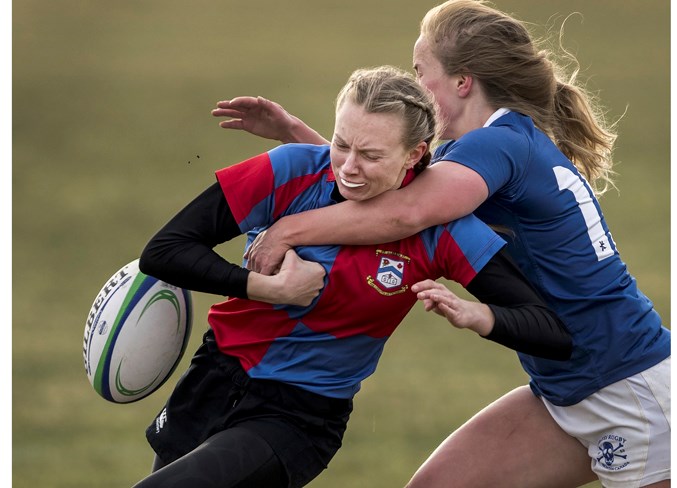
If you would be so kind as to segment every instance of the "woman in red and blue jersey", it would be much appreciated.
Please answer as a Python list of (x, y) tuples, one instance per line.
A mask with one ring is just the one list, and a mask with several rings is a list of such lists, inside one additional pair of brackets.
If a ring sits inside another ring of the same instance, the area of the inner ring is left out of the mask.
[[(145, 247), (139, 265), (144, 272), (184, 288), (231, 297), (212, 306), (208, 314), (209, 329), (187, 372), (181, 377), (167, 403), (145, 433), (156, 454), (153, 473), (135, 486), (210, 487), (302, 487), (325, 469), (341, 442), (360, 382), (373, 373), (388, 338), (418, 299), (424, 300), (428, 308), (453, 318), (453, 326), (471, 329), (483, 337), (522, 352), (554, 361), (568, 360), (572, 346), (570, 336), (556, 315), (550, 311), (504, 251), (505, 241), (474, 215), (427, 229), (414, 236), (378, 246), (301, 246), (287, 253), (279, 273), (268, 277), (228, 262), (212, 250), (217, 244), (247, 233), (250, 242), (279, 218), (345, 201), (364, 201), (407, 185), (429, 164), (436, 125), (433, 103), (413, 77), (391, 67), (356, 71), (338, 96), (334, 137), (331, 145), (288, 144), (216, 172), (217, 182), (169, 221)], [(483, 303), (464, 300), (430, 281), (442, 277), (459, 282)], [(300, 270), (304, 280), (293, 280)]]
[[(444, 442), (411, 480), (410, 487), (570, 487), (598, 479), (607, 487), (670, 486), (670, 333), (620, 257), (595, 195), (611, 184), (611, 153), (616, 136), (605, 124), (592, 100), (574, 80), (558, 80), (559, 71), (548, 51), (537, 48), (524, 24), (478, 0), (450, 0), (430, 10), (421, 23), (421, 32), (414, 48), (414, 66), (419, 82), (432, 93), (438, 105), (446, 143), (436, 151), (435, 164), (406, 188), (363, 202), (348, 202), (279, 220), (251, 247), (249, 267), (267, 274), (289, 247), (305, 244), (372, 244), (400, 239), (426, 228), (473, 212), (485, 222), (510, 229), (507, 250), (573, 335), (574, 350), (569, 361), (556, 362), (519, 351), (520, 362), (530, 377), (530, 385), (516, 389), (482, 411)], [(322, 137), (276, 104), (260, 98), (243, 97), (219, 103), (213, 115), (234, 117), (220, 125), (287, 141), (322, 142)], [(557, 455), (542, 455), (555, 449)]]

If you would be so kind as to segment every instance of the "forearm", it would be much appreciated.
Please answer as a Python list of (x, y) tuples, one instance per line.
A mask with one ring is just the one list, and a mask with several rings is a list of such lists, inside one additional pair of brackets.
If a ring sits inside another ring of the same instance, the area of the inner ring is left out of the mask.
[(140, 256), (140, 268), (142, 272), (177, 286), (196, 291), (227, 296), (246, 297), (246, 291), (249, 271), (235, 264), (229, 262), (212, 250), (215, 246), (241, 234), (218, 184), (214, 184), (190, 203), (176, 215), (148, 242)]
[(287, 244), (289, 248), (301, 245), (316, 245), (331, 244), (360, 245), (384, 243), (403, 238), (416, 233), (418, 229), (398, 224), (383, 217), (375, 206), (371, 202), (357, 202), (347, 201), (339, 204), (284, 217), (284, 225), (272, 228), (270, 238), (274, 232), (275, 240)]
[(239, 298), (247, 298), (273, 304), (309, 306), (324, 286), (325, 270), (320, 264), (300, 259), (293, 250), (287, 251), (278, 273), (267, 276), (252, 272), (228, 261), (213, 251), (213, 247), (242, 234), (238, 226), (218, 183), (217, 182), (199, 196), (174, 217), (151, 239), (142, 252), (139, 265), (143, 272), (174, 285), (191, 290)]
[(425, 170), (406, 187), (388, 192), (366, 201), (347, 201), (328, 207), (285, 217), (272, 227), (270, 236), (289, 246), (333, 244), (360, 245), (385, 243), (405, 238), (433, 225), (444, 224), (471, 213), (485, 199), (487, 190), (479, 175), (456, 163), (443, 162)]
[(485, 304), (480, 302), (468, 302), (474, 309), (473, 313), (474, 317), (470, 322), (470, 325), (466, 328), (473, 331), (483, 337), (490, 335), (495, 326), (496, 319), (492, 308)]
[(166, 235), (158, 234), (144, 249), (140, 257), (140, 268), (142, 272), (177, 286), (199, 292), (228, 296), (247, 298), (247, 286), (249, 271), (224, 259), (207, 246), (198, 243), (194, 243), (172, 239), (168, 239)]
[(293, 121), (290, 125), (288, 134), (280, 139), (282, 143), (302, 143), (322, 145), (325, 144), (329, 144), (330, 142), (296, 116), (290, 116)]
[(274, 296), (278, 291), (273, 282), (274, 275), (268, 276), (253, 272), (249, 273), (247, 285), (247, 294), (250, 299), (262, 301), (266, 302)]
[(554, 313), (544, 306), (530, 304), (512, 308), (489, 305), (496, 319), (493, 329), (485, 338), (509, 348), (533, 356), (556, 360), (568, 360), (571, 354), (572, 344), (571, 337)]
[(514, 350), (534, 356), (557, 360), (565, 360), (570, 357), (572, 349), (572, 339), (565, 326), (554, 312), (550, 310), (504, 250), (501, 250), (478, 274), (468, 286), (468, 290), (477, 298), (488, 305), (495, 319), (493, 326), (488, 334), (480, 333), (484, 337)]
[(260, 301), (272, 304), (291, 304), (297, 297), (292, 289), (286, 286), (280, 274), (270, 275), (265, 275), (251, 271), (248, 276), (247, 287), (247, 297), (252, 300)]
[(420, 174), (407, 186), (398, 190), (388, 191), (374, 198), (364, 201), (345, 201), (331, 206), (281, 218), (264, 233), (260, 234), (247, 255), (249, 268), (270, 275), (279, 264), (284, 251), (302, 245), (357, 245), (380, 244), (403, 239), (434, 225), (443, 224), (471, 213), (486, 197), (488, 190), (481, 176), (464, 166), (450, 162), (442, 162), (434, 165)]
[(269, 238), (283, 243), (291, 247), (302, 245), (322, 245), (327, 244), (360, 245), (377, 244), (394, 241), (413, 235), (431, 225), (428, 220), (422, 216), (413, 202), (418, 199), (416, 190), (409, 189), (416, 181), (406, 188), (394, 191), (389, 191), (377, 197), (364, 201), (345, 201), (338, 204), (285, 217), (271, 228)]
[(179, 240), (170, 239), (166, 245), (162, 244), (164, 232), (160, 232), (143, 251), (140, 263), (143, 272), (180, 287), (202, 292), (240, 298), (246, 298), (272, 304), (282, 304), (308, 306), (317, 295), (324, 285), (324, 269), (318, 264), (295, 258), (286, 259), (280, 272), (273, 275), (263, 275), (230, 263), (203, 245)]

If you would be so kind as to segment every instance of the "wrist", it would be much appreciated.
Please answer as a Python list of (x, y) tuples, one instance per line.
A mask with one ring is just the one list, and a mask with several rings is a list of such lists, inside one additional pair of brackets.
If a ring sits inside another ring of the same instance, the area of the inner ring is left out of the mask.
[(301, 142), (299, 135), (301, 131), (300, 127), (302, 123), (299, 118), (290, 114), (289, 117), (289, 122), (286, 133), (282, 134), (280, 141), (284, 144)]
[(304, 123), (302, 120), (295, 116), (289, 114), (290, 121), (288, 125), (288, 129), (286, 135), (281, 138), (281, 142), (285, 143), (298, 143), (319, 144), (317, 145), (326, 144), (329, 142), (314, 130)]
[(281, 303), (279, 289), (275, 275), (268, 276), (253, 271), (249, 273), (247, 280), (247, 295), (248, 299), (274, 304)]
[(295, 226), (296, 215), (293, 214), (288, 216), (283, 217), (272, 226), (266, 230), (266, 239), (270, 242), (275, 242), (277, 246), (285, 249), (285, 252), (297, 245), (301, 244), (298, 240), (298, 235), (299, 233)]
[(478, 310), (479, 314), (478, 319), (474, 326), (472, 328), (477, 334), (483, 337), (487, 336), (492, 332), (495, 322), (495, 317), (493, 312), (489, 306), (485, 304), (478, 303)]

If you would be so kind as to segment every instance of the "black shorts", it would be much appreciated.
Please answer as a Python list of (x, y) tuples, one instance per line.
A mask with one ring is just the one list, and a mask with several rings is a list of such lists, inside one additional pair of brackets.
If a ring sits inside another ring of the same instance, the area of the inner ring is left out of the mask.
[(290, 486), (303, 486), (322, 472), (341, 446), (343, 436), (352, 407), (352, 399), (339, 399), (322, 396), (282, 382), (252, 379), (245, 372), (236, 358), (225, 355), (219, 351), (211, 329), (204, 335), (203, 343), (194, 355), (189, 368), (181, 378), (164, 407), (145, 432), (148, 441), (161, 460), (167, 464), (190, 452), (216, 433), (235, 426), (245, 428), (265, 439), (280, 460), (287, 474)]

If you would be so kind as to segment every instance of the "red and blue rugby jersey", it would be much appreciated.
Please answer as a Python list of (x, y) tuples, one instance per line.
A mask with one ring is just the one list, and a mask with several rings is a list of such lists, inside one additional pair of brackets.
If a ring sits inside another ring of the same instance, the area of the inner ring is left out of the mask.
[[(208, 318), (222, 353), (237, 357), (250, 377), (282, 381), (328, 397), (350, 398), (359, 390), (361, 381), (374, 371), (386, 341), (416, 302), (416, 296), (410, 289), (413, 284), (424, 279), (448, 278), (466, 286), (505, 242), (476, 217), (469, 216), (444, 226), (432, 227), (412, 237), (387, 244), (364, 246), (306, 246), (295, 249), (301, 258), (320, 263), (326, 269), (325, 287), (309, 307), (272, 305), (256, 301), (234, 298), (212, 306)], [(336, 203), (332, 198), (335, 182), (329, 159), (329, 147), (300, 144), (287, 144), (233, 166), (218, 171), (216, 175), (233, 214), (242, 232), (249, 234), (248, 246), (256, 235), (280, 217)]]

